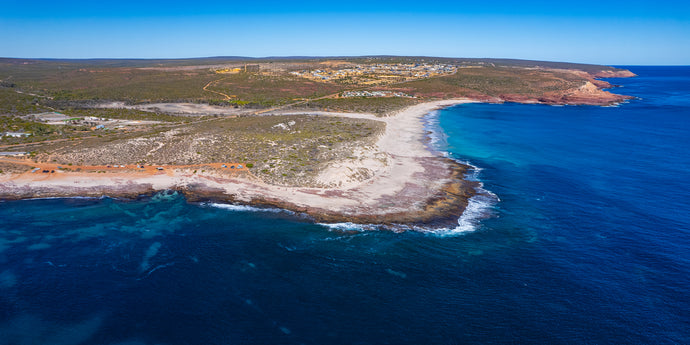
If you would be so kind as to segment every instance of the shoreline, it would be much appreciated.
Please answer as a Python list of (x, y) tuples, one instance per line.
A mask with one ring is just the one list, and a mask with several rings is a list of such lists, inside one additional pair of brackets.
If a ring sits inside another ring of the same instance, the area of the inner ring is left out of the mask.
[[(456, 226), (468, 203), (469, 198), (475, 195), (479, 183), (464, 178), (470, 167), (442, 156), (428, 145), (427, 128), (423, 122), (430, 111), (475, 101), (464, 99), (455, 99), (422, 103), (408, 107), (391, 116), (379, 118), (371, 114), (323, 113), (318, 115), (363, 118), (386, 122), (386, 129), (373, 148), (362, 148), (357, 166), (351, 166), (352, 162), (334, 162), (322, 173), (324, 181), (330, 184), (328, 188), (288, 187), (267, 184), (255, 179), (249, 174), (228, 176), (215, 172), (200, 174), (191, 173), (189, 168), (168, 169), (164, 172), (146, 173), (127, 171), (98, 174), (79, 172), (63, 172), (46, 175), (29, 173), (0, 175), (0, 199), (30, 199), (50, 197), (110, 197), (131, 199), (167, 190), (179, 191), (191, 202), (219, 202), (278, 208), (305, 214), (320, 223), (348, 223), (387, 225), (420, 225), (436, 227)], [(345, 172), (361, 168), (371, 169), (373, 176), (367, 179), (354, 179)], [(27, 161), (36, 166), (42, 164)]]

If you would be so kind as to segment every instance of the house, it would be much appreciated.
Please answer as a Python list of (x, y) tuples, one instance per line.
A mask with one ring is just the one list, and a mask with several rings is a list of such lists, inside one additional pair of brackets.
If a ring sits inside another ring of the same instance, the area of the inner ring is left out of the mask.
[(3, 135), (5, 136), (18, 138), (23, 137), (27, 137), (32, 134), (31, 133), (21, 132), (5, 132)]

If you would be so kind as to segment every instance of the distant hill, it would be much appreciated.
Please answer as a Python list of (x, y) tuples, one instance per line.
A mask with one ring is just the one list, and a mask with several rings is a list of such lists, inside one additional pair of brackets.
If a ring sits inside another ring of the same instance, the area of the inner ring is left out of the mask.
[(268, 62), (272, 61), (283, 62), (292, 61), (296, 62), (338, 60), (369, 62), (375, 61), (388, 62), (406, 62), (421, 61), (464, 64), (492, 64), (507, 67), (536, 67), (566, 69), (578, 69), (589, 73), (601, 71), (603, 67), (610, 70), (621, 70), (610, 66), (566, 62), (559, 62), (496, 58), (453, 58), (445, 57), (411, 56), (375, 55), (373, 56), (329, 56), (325, 57), (297, 56), (246, 57), (240, 56), (228, 56), (163, 59), (111, 59), (107, 58), (87, 59), (59, 59), (45, 58), (33, 59), (11, 58), (0, 58), (0, 63), (15, 64), (34, 63), (80, 65), (106, 67), (166, 67), (200, 65), (208, 65), (230, 63), (253, 62)]

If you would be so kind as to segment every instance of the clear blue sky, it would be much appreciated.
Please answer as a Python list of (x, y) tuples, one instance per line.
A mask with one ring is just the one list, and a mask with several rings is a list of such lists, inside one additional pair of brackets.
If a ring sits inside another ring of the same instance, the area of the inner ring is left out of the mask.
[(407, 55), (514, 58), (621, 65), (630, 64), (690, 64), (690, 6), (687, 1), (590, 0), (572, 1), (437, 1), (325, 1), (319, 2), (263, 1), (120, 1), (113, 4), (108, 1), (34, 1), (0, 0), (0, 56), (32, 58), (172, 58), (218, 56), (262, 56)]

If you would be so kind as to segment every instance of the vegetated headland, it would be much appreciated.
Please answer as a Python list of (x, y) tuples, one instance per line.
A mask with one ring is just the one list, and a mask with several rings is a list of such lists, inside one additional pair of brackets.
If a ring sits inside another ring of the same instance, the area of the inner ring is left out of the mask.
[(583, 105), (612, 105), (631, 98), (603, 90), (614, 86), (599, 78), (635, 76), (626, 70), (605, 66), (518, 60), (374, 56), (370, 57), (294, 58), (213, 58), (170, 60), (54, 60), (0, 59), (0, 198), (8, 199), (69, 196), (93, 196), (134, 197), (168, 189), (184, 192), (191, 201), (214, 200), (283, 208), (308, 214), (317, 221), (449, 226), (456, 222), (478, 185), (463, 178), (470, 167), (441, 156), (427, 148), (423, 116), (436, 108), (467, 102), (506, 102)]

